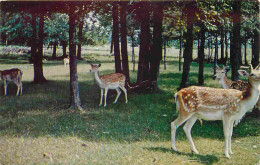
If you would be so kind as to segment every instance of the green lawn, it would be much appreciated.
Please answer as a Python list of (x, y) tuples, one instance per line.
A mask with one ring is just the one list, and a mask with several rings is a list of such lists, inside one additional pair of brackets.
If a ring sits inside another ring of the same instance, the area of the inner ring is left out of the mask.
[[(3, 96), (3, 81), (0, 82), (0, 164), (101, 164), (145, 164), (149, 165), (154, 164), (237, 164), (243, 165), (260, 163), (260, 120), (252, 116), (247, 116), (234, 130), (232, 147), (234, 154), (230, 160), (224, 157), (224, 139), (221, 121), (210, 122), (206, 121), (196, 123), (192, 130), (194, 142), (200, 154), (196, 155), (192, 154), (185, 134), (181, 126), (177, 132), (177, 141), (176, 145), (180, 152), (171, 151), (170, 130), (170, 124), (177, 116), (173, 95), (180, 83), (181, 77), (178, 67), (177, 58), (169, 55), (167, 59), (167, 70), (163, 70), (163, 65), (161, 65), (159, 79), (159, 91), (144, 94), (128, 93), (128, 104), (124, 104), (124, 94), (120, 96), (117, 104), (112, 104), (117, 92), (113, 91), (108, 92), (107, 108), (99, 107), (100, 90), (94, 83), (93, 77), (89, 72), (90, 66), (81, 60), (78, 64), (78, 76), (81, 101), (85, 113), (72, 112), (69, 108), (69, 68), (64, 68), (62, 61), (44, 61), (44, 74), (49, 83), (38, 85), (32, 83), (33, 77), (33, 66), (27, 63), (28, 56), (0, 56), (0, 70), (17, 67), (23, 70), (23, 83), (24, 87), (23, 96), (15, 97), (16, 86), (9, 84), (8, 89), (8, 96)], [(102, 63), (100, 75), (114, 72), (113, 56), (109, 56), (106, 49), (104, 55), (86, 50), (83, 54), (83, 58), (94, 60), (98, 63)], [(205, 64), (205, 86), (219, 87), (218, 83), (212, 79), (211, 64)], [(197, 84), (198, 65), (192, 62), (190, 78), (191, 84)], [(136, 72), (131, 71), (131, 82), (136, 80)], [(51, 54), (46, 50), (45, 55)], [(133, 69), (131, 63), (129, 68)]]

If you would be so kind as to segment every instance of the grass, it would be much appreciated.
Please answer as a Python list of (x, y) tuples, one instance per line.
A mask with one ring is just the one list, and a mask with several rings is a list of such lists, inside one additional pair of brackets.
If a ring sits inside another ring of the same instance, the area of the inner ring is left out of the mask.
[[(23, 96), (15, 97), (16, 86), (9, 84), (8, 89), (8, 96), (3, 96), (3, 83), (0, 84), (0, 164), (148, 164), (258, 164), (260, 159), (260, 120), (251, 116), (246, 117), (234, 130), (232, 147), (234, 154), (230, 160), (224, 157), (224, 139), (221, 121), (210, 122), (204, 120), (202, 126), (199, 121), (193, 126), (192, 133), (195, 144), (200, 154), (196, 156), (190, 152), (190, 147), (181, 126), (177, 132), (177, 146), (180, 152), (173, 152), (170, 148), (171, 144), (170, 137), (170, 124), (177, 116), (173, 97), (180, 82), (181, 76), (177, 63), (171, 55), (167, 60), (167, 71), (160, 67), (159, 86), (160, 90), (156, 92), (143, 94), (129, 93), (129, 104), (124, 104), (124, 95), (120, 96), (117, 104), (112, 103), (116, 95), (114, 91), (109, 91), (107, 108), (99, 107), (100, 90), (94, 83), (93, 77), (89, 72), (90, 66), (81, 60), (78, 65), (78, 75), (81, 101), (85, 112), (81, 114), (72, 112), (68, 109), (69, 103), (69, 68), (64, 68), (62, 61), (44, 61), (44, 74), (49, 83), (38, 85), (31, 83), (33, 79), (33, 67), (25, 62), (29, 55), (24, 55), (23, 58), (15, 56), (11, 59), (6, 56), (0, 59), (2, 69), (17, 67), (22, 69), (24, 73), (23, 79), (24, 91)], [(94, 50), (86, 48), (82, 57), (102, 63), (100, 74), (112, 73), (114, 66), (112, 56), (99, 54)], [(211, 79), (212, 73), (210, 64), (205, 64), (205, 86), (219, 87), (216, 81)], [(192, 63), (190, 78), (191, 84), (196, 84), (198, 68), (197, 63)], [(131, 82), (136, 80), (136, 71), (131, 71)], [(45, 55), (50, 56), (51, 50), (45, 50)]]

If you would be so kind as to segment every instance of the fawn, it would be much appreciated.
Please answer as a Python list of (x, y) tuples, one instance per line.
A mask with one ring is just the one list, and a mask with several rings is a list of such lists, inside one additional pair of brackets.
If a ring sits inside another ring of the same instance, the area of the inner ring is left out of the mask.
[(23, 73), (20, 69), (14, 68), (12, 69), (0, 71), (0, 76), (1, 78), (4, 82), (4, 88), (5, 92), (4, 90), (5, 95), (7, 95), (7, 91), (8, 83), (10, 82), (14, 82), (17, 86), (17, 95), (16, 93), (17, 97), (19, 94), (22, 95), (22, 80), (21, 82)]
[[(114, 73), (106, 75), (100, 76), (99, 77), (98, 70), (101, 65), (102, 64), (96, 65), (92, 65), (94, 64), (89, 63), (91, 66), (90, 72), (92, 72), (98, 85), (101, 89), (101, 95), (99, 107), (100, 106), (102, 105), (103, 95), (105, 95), (104, 101), (104, 106), (105, 108), (107, 104), (106, 103), (107, 94), (109, 89), (114, 89), (117, 91), (117, 95), (115, 101), (114, 99), (114, 103), (116, 103), (121, 93), (120, 89), (122, 89), (125, 95), (125, 100), (126, 104), (128, 102), (127, 97), (127, 91), (125, 87), (125, 81), (126, 79), (124, 74), (120, 73)], [(105, 94), (104, 93), (105, 90)]]

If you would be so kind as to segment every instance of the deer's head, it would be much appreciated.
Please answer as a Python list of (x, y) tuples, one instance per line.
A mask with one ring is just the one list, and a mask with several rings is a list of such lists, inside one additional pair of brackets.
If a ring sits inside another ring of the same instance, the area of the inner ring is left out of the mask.
[(94, 65), (90, 63), (89, 63), (91, 67), (90, 72), (93, 73), (97, 72), (99, 68), (101, 65), (102, 64)]
[(247, 71), (243, 70), (238, 70), (238, 72), (241, 76), (245, 76), (248, 77), (248, 80), (251, 85), (255, 85), (259, 86), (260, 84), (260, 63), (254, 70), (251, 64), (249, 68), (249, 74)]
[(214, 81), (216, 79), (224, 79), (224, 78), (229, 70), (231, 70), (227, 67), (229, 66), (223, 66), (223, 68), (221, 68), (217, 65), (213, 68), (211, 69), (214, 69), (216, 72), (213, 76)]

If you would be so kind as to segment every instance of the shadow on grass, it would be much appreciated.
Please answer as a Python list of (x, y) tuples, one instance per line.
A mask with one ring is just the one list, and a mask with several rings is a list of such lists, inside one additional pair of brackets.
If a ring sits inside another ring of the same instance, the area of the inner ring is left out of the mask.
[(169, 148), (157, 147), (151, 147), (147, 148), (144, 148), (150, 151), (157, 151), (165, 153), (171, 153), (177, 155), (187, 156), (189, 160), (182, 161), (184, 162), (182, 163), (187, 163), (198, 162), (202, 164), (208, 165), (212, 165), (214, 163), (218, 162), (219, 160), (220, 159), (213, 155), (204, 155), (189, 153), (180, 152), (178, 151), (179, 152), (173, 151), (173, 150)]
[[(159, 85), (166, 86), (166, 90), (161, 90), (155, 93), (143, 94), (129, 93), (128, 104), (124, 102), (125, 98), (123, 92), (120, 97), (117, 104), (112, 103), (116, 96), (116, 91), (109, 90), (107, 102), (107, 108), (99, 107), (100, 91), (99, 87), (94, 85), (94, 80), (86, 81), (79, 81), (79, 87), (81, 100), (85, 113), (81, 114), (73, 113), (68, 109), (69, 105), (69, 81), (61, 80), (52, 80), (45, 84), (40, 85), (29, 82), (23, 82), (24, 87), (23, 96), (15, 97), (17, 86), (9, 84), (8, 89), (8, 96), (3, 96), (3, 91), (0, 92), (0, 133), (5, 134), (23, 136), (53, 136), (57, 137), (68, 136), (78, 136), (84, 139), (99, 141), (100, 140), (131, 141), (152, 140), (150, 141), (170, 140), (170, 124), (176, 117), (175, 104), (173, 101), (173, 93), (172, 89), (176, 90), (179, 83), (178, 79), (181, 77), (181, 73), (169, 73), (160, 75)], [(222, 123), (219, 121), (212, 122), (204, 121), (202, 127), (197, 121), (192, 130), (193, 137), (214, 138), (223, 139), (223, 134)], [(260, 124), (259, 120), (250, 118), (243, 121), (234, 130), (234, 137), (259, 136), (259, 128)], [(179, 128), (177, 134), (177, 140), (187, 140), (183, 129)], [(101, 71), (101, 74), (112, 73), (112, 70)], [(197, 73), (191, 73), (190, 78), (194, 80)], [(4, 87), (0, 85), (1, 89)]]

